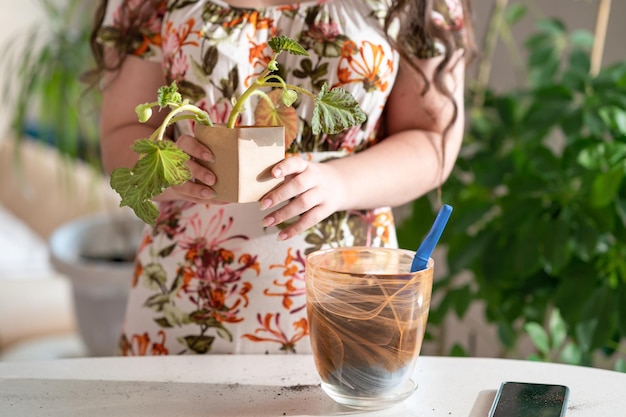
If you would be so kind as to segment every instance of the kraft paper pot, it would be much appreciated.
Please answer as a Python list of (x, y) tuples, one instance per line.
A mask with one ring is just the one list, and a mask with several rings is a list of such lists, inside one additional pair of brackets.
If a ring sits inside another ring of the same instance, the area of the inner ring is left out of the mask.
[(213, 171), (217, 179), (216, 183), (212, 187), (217, 195), (216, 200), (229, 202), (240, 203), (259, 201), (262, 196), (281, 183), (282, 179), (276, 179), (271, 176), (271, 168), (285, 157), (284, 132), (284, 127), (268, 127), (244, 126), (233, 128), (217, 125), (212, 126), (196, 125), (195, 136), (203, 143), (210, 148), (215, 157), (215, 163), (202, 163)]

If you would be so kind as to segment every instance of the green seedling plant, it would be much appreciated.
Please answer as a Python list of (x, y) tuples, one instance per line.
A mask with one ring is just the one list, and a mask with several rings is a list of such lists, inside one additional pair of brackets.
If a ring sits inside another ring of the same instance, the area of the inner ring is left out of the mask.
[[(159, 215), (158, 207), (150, 200), (164, 192), (167, 188), (181, 185), (191, 179), (191, 173), (186, 163), (189, 158), (172, 140), (165, 140), (165, 134), (168, 127), (177, 122), (184, 120), (193, 120), (197, 123), (209, 126), (213, 125), (208, 113), (183, 98), (174, 82), (168, 86), (163, 86), (158, 90), (157, 101), (138, 105), (135, 110), (141, 123), (145, 123), (151, 118), (154, 107), (170, 110), (161, 124), (149, 138), (137, 140), (131, 148), (141, 156), (132, 168), (118, 168), (112, 171), (110, 183), (112, 187), (121, 197), (120, 207), (129, 206), (140, 219), (149, 224), (154, 225)], [(262, 90), (282, 91), (280, 100), (284, 106), (289, 107), (297, 100), (299, 92), (314, 100), (314, 109), (311, 122), (312, 133), (316, 135), (321, 133), (334, 134), (365, 122), (366, 116), (352, 95), (347, 91), (339, 87), (329, 89), (325, 83), (317, 95), (298, 86), (287, 83), (274, 71), (278, 70), (277, 57), (284, 52), (296, 55), (308, 56), (307, 51), (297, 42), (285, 36), (270, 38), (269, 45), (273, 51), (273, 55), (266, 68), (251, 84), (234, 103), (226, 124), (227, 128), (234, 128), (247, 100), (253, 95), (259, 95), (268, 105), (275, 114), (272, 118), (274, 127), (280, 117), (271, 95)]]

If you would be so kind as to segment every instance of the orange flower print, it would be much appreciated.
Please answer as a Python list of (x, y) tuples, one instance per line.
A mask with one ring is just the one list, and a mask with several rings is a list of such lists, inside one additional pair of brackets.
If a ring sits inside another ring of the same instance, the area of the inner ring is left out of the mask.
[(167, 355), (169, 354), (169, 350), (165, 347), (166, 338), (166, 334), (163, 330), (159, 330), (158, 335), (161, 339), (160, 343), (154, 342), (152, 345), (151, 350), (151, 354), (156, 356), (157, 355)]
[(261, 17), (259, 12), (254, 10), (242, 12), (240, 15), (229, 21), (224, 21), (223, 27), (228, 28), (238, 27), (243, 24), (249, 24), (254, 30), (252, 37), (256, 32), (256, 30), (263, 29), (268, 29), (272, 28), (273, 20), (269, 18)]
[(349, 212), (349, 216), (358, 216), (367, 226), (367, 234), (365, 246), (371, 246), (375, 238), (379, 238), (383, 244), (389, 243), (389, 238), (390, 230), (394, 225), (394, 221), (391, 213), (387, 210), (368, 210), (366, 211), (353, 211)]
[[(238, 239), (246, 240), (248, 237), (237, 235), (227, 235), (233, 224), (233, 218), (223, 219), (223, 209), (206, 224), (196, 218), (190, 220), (185, 235), (181, 238), (179, 248), (184, 251), (184, 257), (185, 263), (181, 290), (197, 308), (196, 319), (213, 319), (220, 323), (227, 322), (233, 323), (241, 321), (240, 309), (247, 306), (249, 301), (248, 294), (252, 287), (250, 283), (243, 280), (243, 274), (247, 271), (254, 271), (257, 276), (260, 272), (260, 266), (256, 256), (244, 253), (236, 259), (234, 252), (221, 245), (228, 241)], [(206, 238), (213, 235), (213, 239)]]
[(128, 51), (137, 56), (142, 56), (148, 54), (153, 46), (161, 47), (162, 41), (160, 32), (161, 20), (167, 8), (167, 2), (156, 0), (149, 1), (141, 0), (129, 0), (121, 5), (113, 12), (113, 27), (117, 29), (122, 39), (132, 39)]
[[(307, 321), (304, 317), (298, 321), (293, 323), (294, 334), (289, 338), (282, 329), (280, 322), (280, 313), (273, 314), (268, 312), (263, 319), (259, 313), (256, 318), (261, 325), (261, 327), (255, 330), (254, 334), (244, 334), (243, 337), (254, 342), (266, 342), (277, 343), (281, 345), (280, 349), (287, 352), (296, 353), (295, 347), (297, 342), (309, 334)], [(259, 334), (269, 334), (265, 337), (257, 336)]]
[(148, 348), (149, 348), (150, 338), (147, 332), (140, 335), (136, 334), (131, 337), (131, 348), (133, 352), (138, 355), (146, 355)]
[(170, 20), (166, 23), (162, 48), (169, 75), (172, 80), (180, 80), (184, 79), (189, 66), (186, 53), (185, 55), (182, 50), (183, 46), (188, 45), (197, 47), (199, 45), (198, 41), (201, 37), (201, 32), (193, 29), (195, 22), (194, 18), (190, 18), (179, 27), (175, 27)]
[[(273, 282), (275, 286), (284, 288), (279, 292), (273, 292), (269, 289), (264, 289), (264, 294), (268, 296), (279, 296), (283, 297), (283, 307), (291, 313), (295, 313), (305, 308), (304, 298), (305, 290), (305, 259), (300, 250), (298, 250), (295, 257), (292, 254), (292, 248), (289, 248), (284, 265), (276, 264), (270, 265), (270, 269), (279, 268), (283, 269), (283, 276), (288, 279), (283, 282), (276, 280)], [(301, 301), (298, 305), (294, 306), (294, 299), (300, 299)]]
[(130, 340), (124, 335), (120, 338), (119, 347), (119, 354), (123, 356), (143, 356), (147, 355), (149, 349), (151, 355), (168, 355), (169, 351), (165, 346), (166, 338), (166, 334), (162, 329), (157, 333), (160, 338), (160, 342), (155, 342), (150, 345), (151, 341), (149, 334), (146, 332), (142, 334), (135, 334), (131, 336)]
[(271, 60), (272, 58), (272, 51), (267, 42), (256, 44), (252, 41), (250, 41), (249, 56), (249, 62), (253, 72), (247, 76), (244, 81), (244, 84), (247, 88), (250, 84), (251, 80), (256, 79), (265, 69)]
[(185, 226), (181, 222), (182, 212), (194, 205), (196, 203), (188, 202), (180, 203), (171, 201), (169, 202), (163, 202), (159, 204), (159, 216), (153, 229), (153, 235), (157, 235), (164, 234), (168, 239), (172, 239), (176, 236), (185, 231)]
[(339, 82), (333, 86), (338, 86), (358, 82), (362, 83), (366, 91), (370, 92), (378, 90), (384, 93), (387, 89), (389, 84), (388, 78), (393, 72), (394, 65), (392, 59), (385, 59), (385, 54), (382, 45), (376, 45), (368, 41), (362, 41), (360, 48), (352, 41), (346, 41), (343, 45), (337, 73)]
[(136, 287), (139, 281), (139, 279), (143, 273), (143, 266), (137, 259), (134, 264), (134, 270), (131, 284), (132, 288)]
[(193, 269), (188, 266), (183, 266), (178, 270), (178, 274), (182, 276), (183, 283), (182, 283), (181, 287), (177, 293), (177, 297), (181, 297), (182, 293), (187, 291), (192, 280), (195, 276)]

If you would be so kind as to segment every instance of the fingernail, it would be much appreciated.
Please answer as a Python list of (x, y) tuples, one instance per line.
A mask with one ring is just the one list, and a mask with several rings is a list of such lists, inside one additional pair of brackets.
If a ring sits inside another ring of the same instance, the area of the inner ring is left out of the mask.
[(263, 219), (260, 224), (263, 227), (268, 227), (274, 224), (275, 219), (272, 217), (267, 217)]
[(275, 178), (279, 178), (282, 177), (282, 170), (279, 168), (274, 168), (272, 171), (272, 173)]
[(203, 189), (201, 192), (201, 196), (204, 198), (213, 198), (216, 196), (214, 191), (209, 189)]
[(287, 239), (288, 237), (286, 233), (279, 233), (278, 237), (278, 241), (279, 240), (283, 241)]
[(272, 200), (270, 199), (263, 199), (261, 203), (260, 209), (263, 210), (267, 209), (268, 208), (272, 205)]
[(206, 174), (205, 176), (205, 180), (204, 182), (208, 185), (214, 185), (215, 181), (215, 176), (210, 174)]
[(209, 152), (203, 152), (201, 158), (202, 156), (202, 159), (208, 162), (213, 163), (215, 162), (215, 158), (213, 154)]

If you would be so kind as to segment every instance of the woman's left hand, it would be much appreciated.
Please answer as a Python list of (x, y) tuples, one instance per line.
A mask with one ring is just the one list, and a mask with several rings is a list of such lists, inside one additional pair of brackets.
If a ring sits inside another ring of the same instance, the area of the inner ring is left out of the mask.
[(333, 213), (344, 208), (344, 200), (347, 195), (344, 182), (338, 172), (332, 164), (309, 162), (297, 156), (284, 159), (272, 168), (272, 175), (276, 178), (284, 178), (284, 182), (261, 199), (261, 210), (266, 210), (280, 205), (287, 201), (285, 205), (267, 214), (261, 222), (261, 226), (268, 227), (276, 225), (300, 215), (299, 219), (281, 231), (277, 237), (281, 240), (288, 239), (313, 226)]

